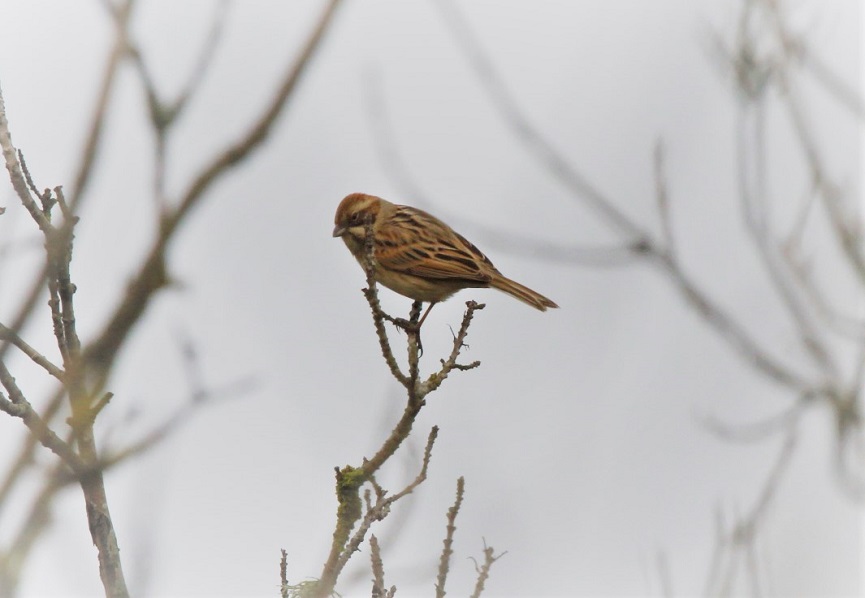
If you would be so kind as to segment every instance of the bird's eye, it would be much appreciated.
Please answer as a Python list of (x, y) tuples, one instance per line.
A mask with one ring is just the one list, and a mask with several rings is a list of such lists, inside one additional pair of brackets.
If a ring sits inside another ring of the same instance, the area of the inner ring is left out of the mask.
[(356, 224), (360, 222), (361, 217), (360, 213), (356, 212), (351, 215), (349, 220), (351, 224)]

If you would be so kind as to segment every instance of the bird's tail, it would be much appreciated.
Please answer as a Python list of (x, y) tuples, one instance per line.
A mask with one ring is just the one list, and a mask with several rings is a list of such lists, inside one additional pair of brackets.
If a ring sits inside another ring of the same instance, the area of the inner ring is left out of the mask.
[(546, 311), (547, 308), (559, 308), (557, 304), (548, 298), (525, 286), (503, 276), (497, 276), (490, 282), (490, 286), (506, 293), (532, 306), (541, 311)]

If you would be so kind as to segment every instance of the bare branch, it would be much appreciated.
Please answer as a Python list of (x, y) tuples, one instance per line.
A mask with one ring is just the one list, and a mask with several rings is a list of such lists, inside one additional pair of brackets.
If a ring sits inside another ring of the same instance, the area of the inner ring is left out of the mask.
[(826, 62), (813, 51), (802, 43), (800, 46), (801, 50), (800, 54), (803, 59), (803, 64), (823, 87), (827, 91), (832, 94), (839, 103), (844, 106), (860, 119), (865, 119), (865, 103), (857, 91), (849, 86)]
[[(24, 472), (34, 461), (37, 448), (41, 443), (37, 434), (30, 433), (22, 444), (14, 461), (7, 472), (0, 487), (0, 510), (4, 507), (14, 487), (20, 480)], [(65, 389), (61, 387), (50, 400), (40, 416), (42, 422), (40, 429), (50, 427), (52, 421), (63, 404), (63, 400), (65, 396)]]
[(824, 380), (837, 379), (838, 367), (820, 331), (815, 327), (812, 315), (806, 307), (801, 288), (796, 286), (792, 275), (783, 256), (783, 250), (778, 243), (768, 216), (766, 174), (766, 155), (763, 110), (761, 104), (755, 104), (753, 108), (754, 116), (755, 154), (753, 158), (754, 166), (754, 183), (748, 180), (748, 148), (752, 145), (748, 137), (747, 115), (748, 107), (744, 105), (740, 110), (738, 132), (738, 185), (744, 208), (745, 222), (767, 274), (796, 328), (805, 351), (820, 369)]
[[(386, 492), (377, 489), (375, 502), (362, 517), (360, 500), (358, 495), (359, 487), (372, 479), (373, 472), (369, 472), (368, 461), (364, 461), (364, 467), (359, 469), (347, 467), (337, 471), (337, 493), (340, 500), (337, 515), (337, 525), (334, 533), (331, 551), (319, 580), (316, 584), (314, 596), (323, 598), (331, 595), (340, 574), (352, 556), (359, 548), (372, 524), (383, 519), (388, 515), (393, 504), (412, 492), (415, 488), (425, 481), (433, 445), (437, 436), (438, 428), (434, 426), (429, 434), (420, 470), (415, 479), (399, 492), (390, 497), (386, 497)], [(359, 519), (357, 530), (352, 534), (350, 533)]]
[(395, 379), (408, 389), (410, 385), (409, 378), (401, 371), (391, 348), (384, 323), (386, 319), (392, 322), (396, 321), (386, 314), (381, 307), (377, 291), (377, 285), (375, 277), (374, 236), (372, 226), (372, 221), (368, 220), (365, 224), (365, 249), (363, 263), (367, 285), (363, 292), (371, 308), (373, 316), (373, 321), (383, 357)]
[(393, 587), (389, 590), (385, 587), (384, 574), (384, 569), (379, 546), (378, 540), (374, 534), (370, 536), (370, 552), (371, 566), (374, 578), (373, 579), (372, 598), (387, 598), (394, 595), (397, 588)]
[(757, 442), (765, 440), (781, 431), (787, 430), (798, 422), (803, 415), (806, 407), (814, 402), (815, 397), (808, 395), (802, 395), (794, 404), (775, 415), (770, 416), (756, 422), (745, 424), (731, 424), (721, 421), (715, 417), (705, 417), (703, 422), (709, 430), (719, 437), (732, 442)]
[(23, 394), (16, 382), (4, 363), (0, 360), (0, 382), (9, 395), (8, 399), (0, 394), (0, 409), (13, 417), (20, 418), (41, 444), (53, 452), (69, 467), (76, 471), (82, 471), (84, 464), (72, 447), (57, 436), (34, 410)]
[(93, 110), (88, 136), (80, 153), (81, 159), (72, 189), (70, 207), (73, 212), (78, 213), (87, 188), (89, 184), (101, 141), (109, 103), (119, 69), (127, 49), (128, 26), (135, 0), (124, 0), (118, 5), (111, 5), (108, 11), (112, 14), (115, 26), (115, 36), (114, 43), (106, 63), (100, 88), (96, 103)]
[(465, 371), (480, 366), (480, 361), (475, 361), (466, 365), (457, 364), (456, 360), (465, 345), (465, 339), (468, 333), (468, 329), (475, 312), (484, 308), (486, 304), (479, 304), (474, 301), (468, 301), (460, 329), (454, 339), (452, 351), (447, 360), (441, 360), (442, 366), (440, 370), (430, 375), (428, 379), (420, 385), (420, 395), (423, 396), (436, 390), (454, 369)]
[(856, 212), (855, 202), (844, 203), (844, 197), (838, 186), (829, 179), (823, 159), (805, 111), (802, 106), (802, 100), (792, 73), (787, 66), (799, 46), (793, 42), (784, 21), (779, 6), (770, 2), (766, 4), (774, 20), (778, 37), (785, 42), (781, 45), (787, 53), (785, 61), (781, 61), (781, 68), (777, 69), (778, 82), (793, 128), (811, 172), (812, 182), (830, 219), (840, 245), (848, 259), (849, 264), (860, 279), (865, 281), (865, 245)]
[(224, 30), (229, 4), (228, 0), (220, 0), (217, 5), (212, 18), (210, 29), (199, 52), (198, 58), (187, 79), (182, 89), (171, 103), (160, 100), (154, 81), (139, 49), (130, 43), (129, 53), (143, 83), (148, 100), (152, 125), (156, 131), (162, 132), (169, 128), (181, 115), (188, 104), (198, 90), (213, 61)]
[(281, 580), (280, 590), (281, 598), (289, 598), (289, 584), (287, 578), (287, 553), (285, 549), (281, 549), (280, 568), (280, 582)]
[(18, 334), (4, 325), (0, 323), (0, 341), (8, 342), (19, 349), (35, 363), (43, 368), (53, 377), (62, 382), (64, 378), (64, 374), (63, 370), (54, 364), (22, 339)]
[(475, 559), (471, 559), (475, 562), (475, 567), (478, 575), (474, 591), (470, 598), (479, 598), (485, 588), (485, 583), (489, 576), (489, 572), (493, 564), (508, 552), (504, 552), (495, 556), (493, 546), (487, 546), (484, 539), (484, 561), (480, 566)]
[(4, 156), (5, 166), (10, 178), (13, 188), (22, 204), (28, 211), (41, 230), (45, 233), (49, 230), (50, 224), (31, 195), (30, 188), (20, 162), (18, 152), (13, 144), (6, 114), (5, 103), (3, 99), (2, 90), (0, 90), (0, 147)]
[(456, 498), (454, 504), (448, 509), (447, 518), (446, 536), (443, 542), (443, 548), (440, 556), (436, 586), (436, 598), (443, 598), (446, 594), (446, 582), (449, 571), (450, 563), (450, 559), (453, 553), (452, 547), (454, 534), (456, 530), (455, 521), (462, 504), (464, 493), (464, 479), (461, 475), (457, 481)]
[(334, 17), (336, 10), (341, 4), (341, 0), (330, 0), (298, 57), (285, 75), (281, 84), (268, 106), (243, 138), (226, 149), (218, 156), (197, 176), (184, 194), (174, 214), (164, 224), (167, 233), (173, 230), (217, 179), (223, 176), (260, 146), (271, 132), (276, 121), (281, 114), (320, 45)]
[(759, 580), (753, 560), (753, 546), (758, 532), (765, 518), (765, 514), (778, 492), (782, 479), (795, 451), (796, 439), (796, 427), (793, 423), (787, 430), (787, 435), (781, 447), (776, 461), (769, 472), (756, 500), (746, 516), (738, 519), (730, 532), (724, 531), (723, 520), (719, 512), (718, 520), (719, 537), (712, 568), (705, 594), (709, 596), (730, 596), (733, 589), (736, 576), (739, 571), (738, 563), (743, 555), (751, 583), (759, 587)]
[(766, 350), (757, 343), (741, 324), (737, 321), (706, 293), (682, 270), (678, 262), (671, 255), (656, 255), (655, 261), (670, 277), (682, 293), (687, 301), (708, 324), (747, 362), (767, 377), (798, 392), (811, 393), (823, 392), (820, 386), (799, 375), (795, 370), (779, 362)]

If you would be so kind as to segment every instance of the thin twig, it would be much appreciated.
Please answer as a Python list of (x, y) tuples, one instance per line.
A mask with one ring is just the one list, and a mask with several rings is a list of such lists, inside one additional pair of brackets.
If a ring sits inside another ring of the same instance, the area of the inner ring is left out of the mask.
[[(706, 595), (713, 596), (729, 596), (734, 585), (740, 559), (744, 555), (748, 567), (747, 559), (770, 505), (777, 495), (784, 475), (794, 454), (796, 445), (796, 425), (791, 425), (787, 431), (787, 435), (782, 445), (777, 458), (761, 488), (759, 495), (746, 516), (738, 518), (732, 530), (721, 535), (720, 546), (727, 551), (726, 571), (721, 573), (721, 557), (714, 559), (718, 564), (712, 569), (713, 573), (709, 578)], [(759, 582), (751, 578), (752, 583)]]
[(769, 278), (796, 328), (805, 351), (820, 369), (825, 383), (838, 377), (838, 367), (820, 331), (815, 327), (812, 314), (806, 309), (801, 287), (796, 286), (783, 256), (783, 249), (778, 246), (768, 217), (766, 180), (764, 120), (762, 106), (754, 105), (754, 127), (756, 152), (754, 158), (754, 184), (750, 183), (748, 175), (748, 149), (751, 145), (747, 132), (747, 106), (743, 105), (740, 111), (737, 130), (738, 150), (738, 171), (737, 176), (740, 196), (743, 202), (746, 225)]
[[(37, 434), (31, 433), (25, 438), (20, 447), (17, 456), (7, 472), (0, 487), (0, 511), (7, 504), (8, 498), (16, 484), (20, 481), (23, 474), (27, 467), (34, 463), (37, 447), (43, 446)], [(52, 422), (62, 406), (66, 388), (60, 387), (48, 402), (48, 404), (39, 416), (43, 422), (38, 426), (42, 429), (50, 428)]]
[(33, 409), (18, 386), (16, 381), (7, 368), (4, 362), (0, 361), (0, 382), (9, 395), (8, 399), (0, 394), (0, 409), (8, 414), (21, 419), (41, 444), (56, 454), (66, 465), (74, 470), (81, 471), (85, 465), (69, 444), (59, 438)]
[(387, 595), (387, 589), (385, 588), (384, 567), (377, 537), (373, 533), (370, 537), (370, 551), (371, 567), (373, 574), (373, 584), (371, 594), (373, 598), (385, 598)]
[(45, 233), (50, 230), (50, 223), (32, 197), (28, 183), (20, 162), (18, 152), (13, 144), (6, 114), (5, 103), (3, 99), (2, 90), (0, 90), (0, 148), (3, 154), (6, 169), (9, 175), (13, 188), (22, 204), (30, 214), (41, 230)]
[(368, 302), (373, 315), (373, 322), (383, 357), (395, 379), (408, 389), (410, 385), (410, 380), (400, 369), (392, 350), (384, 323), (386, 319), (395, 323), (395, 319), (389, 316), (383, 311), (378, 297), (375, 271), (376, 267), (374, 253), (374, 235), (372, 225), (372, 221), (368, 219), (365, 223), (365, 236), (363, 260), (362, 264), (365, 272), (367, 286), (363, 291), (364, 295)]
[[(786, 68), (780, 68), (777, 72), (780, 90), (801, 149), (808, 164), (813, 184), (818, 193), (835, 232), (835, 236), (848, 260), (849, 265), (861, 280), (865, 281), (865, 251), (860, 228), (852, 224), (858, 222), (855, 205), (842, 203), (844, 198), (838, 186), (829, 179), (815, 135), (802, 106), (803, 102), (792, 73)], [(787, 52), (782, 65), (786, 65), (790, 60), (797, 45), (792, 43), (780, 9), (776, 4), (771, 2), (767, 4), (773, 18), (778, 37), (786, 42), (781, 45)]]
[(508, 552), (504, 552), (495, 556), (493, 546), (487, 546), (484, 539), (484, 550), (483, 548), (484, 560), (480, 566), (474, 558), (471, 559), (475, 562), (475, 567), (478, 574), (477, 580), (471, 598), (479, 598), (485, 588), (485, 583), (489, 576), (489, 572), (493, 564)]
[(456, 530), (455, 521), (462, 504), (464, 493), (464, 479), (461, 475), (457, 480), (456, 497), (454, 504), (448, 509), (447, 518), (446, 536), (443, 542), (443, 548), (440, 557), (436, 585), (436, 598), (443, 598), (446, 594), (446, 583), (450, 565), (450, 559), (453, 553), (452, 547), (454, 534)]
[(447, 360), (441, 360), (442, 366), (440, 370), (432, 374), (421, 384), (420, 393), (421, 397), (436, 390), (454, 369), (465, 371), (466, 370), (473, 369), (480, 366), (480, 361), (475, 361), (466, 365), (457, 364), (456, 361), (465, 345), (465, 341), (471, 321), (476, 311), (484, 309), (485, 304), (479, 304), (474, 301), (468, 301), (460, 329), (454, 338), (452, 351)]
[(289, 584), (287, 578), (287, 553), (285, 549), (280, 549), (281, 554), (279, 570), (280, 570), (280, 590), (281, 598), (289, 598)]
[(806, 394), (802, 394), (793, 405), (786, 408), (780, 412), (757, 421), (745, 424), (732, 424), (722, 421), (716, 417), (709, 417), (703, 418), (703, 422), (707, 429), (719, 437), (732, 442), (742, 442), (749, 443), (762, 441), (796, 424), (805, 413), (805, 408), (814, 403), (816, 397)]
[(35, 363), (43, 368), (53, 377), (62, 382), (64, 378), (64, 374), (63, 370), (54, 364), (43, 355), (37, 351), (11, 329), (0, 323), (0, 341), (8, 342), (19, 349)]

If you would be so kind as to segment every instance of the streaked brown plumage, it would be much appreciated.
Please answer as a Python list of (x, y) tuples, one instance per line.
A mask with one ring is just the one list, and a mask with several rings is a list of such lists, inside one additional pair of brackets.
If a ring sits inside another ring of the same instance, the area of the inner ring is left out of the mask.
[(366, 219), (372, 219), (376, 281), (396, 292), (412, 299), (433, 304), (446, 299), (462, 288), (496, 288), (542, 311), (558, 307), (556, 303), (534, 291), (502, 275), (479, 249), (440, 220), (420, 209), (394, 204), (375, 196), (355, 192), (344, 198), (336, 211), (333, 237), (341, 237), (355, 258), (363, 265)]

